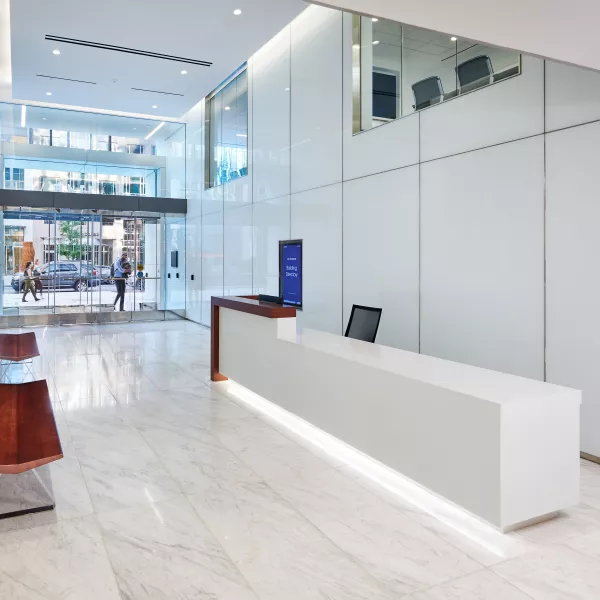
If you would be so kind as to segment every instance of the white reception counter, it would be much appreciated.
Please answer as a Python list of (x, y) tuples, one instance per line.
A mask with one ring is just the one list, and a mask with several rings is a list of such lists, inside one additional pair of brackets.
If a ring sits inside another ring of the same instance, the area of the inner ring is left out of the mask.
[(505, 532), (579, 503), (579, 420), (581, 393), (575, 390), (312, 330), (296, 332), (296, 319), (279, 306), (271, 316), (265, 304), (246, 299), (225, 299), (213, 298), (213, 348), (216, 352), (213, 380), (229, 379), (301, 418)]

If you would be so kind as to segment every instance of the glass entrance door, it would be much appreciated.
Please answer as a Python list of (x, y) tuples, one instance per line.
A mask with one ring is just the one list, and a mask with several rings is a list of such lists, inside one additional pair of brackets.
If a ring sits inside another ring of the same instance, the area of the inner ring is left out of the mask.
[[(48, 323), (75, 323), (159, 319), (166, 318), (163, 274), (165, 267), (164, 215), (102, 214), (61, 210), (24, 211), (5, 209), (0, 224), (4, 228), (3, 245), (0, 256), (4, 256), (4, 281), (1, 304), (3, 317), (25, 317), (48, 315)], [(132, 275), (124, 279), (125, 290), (124, 311), (119, 311), (120, 303), (115, 307), (118, 289), (111, 268), (124, 252), (128, 255)], [(38, 280), (37, 301), (29, 293), (24, 303), (22, 297), (25, 285), (23, 269), (28, 261), (37, 263)], [(39, 319), (34, 322), (24, 321), (20, 325), (47, 323)]]

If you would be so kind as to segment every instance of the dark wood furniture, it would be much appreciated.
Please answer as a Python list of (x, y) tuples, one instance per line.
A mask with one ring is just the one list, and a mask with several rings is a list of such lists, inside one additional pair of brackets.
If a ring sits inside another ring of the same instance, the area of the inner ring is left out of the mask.
[(258, 296), (243, 296), (221, 297), (213, 296), (211, 300), (211, 380), (216, 382), (228, 380), (227, 378), (219, 372), (219, 309), (222, 307), (263, 317), (272, 319), (296, 317), (296, 308), (292, 306), (288, 306), (266, 302), (259, 301)]
[[(55, 509), (52, 494), (35, 469), (64, 457), (54, 417), (53, 409), (46, 380), (30, 382), (17, 384), (0, 384), (0, 489), (4, 494), (8, 493), (8, 497), (0, 498), (0, 519)], [(41, 499), (32, 505), (31, 494), (24, 494), (23, 504), (17, 499), (22, 493), (23, 484), (29, 478), (44, 490)], [(16, 480), (7, 480), (6, 484), (1, 480), (10, 475), (19, 476), (19, 480), (25, 477), (17, 487), (19, 491), (16, 497), (7, 491)], [(31, 478), (24, 474), (31, 470)]]
[(0, 384), (0, 474), (18, 474), (63, 458), (62, 450), (56, 425), (51, 401), (46, 381), (41, 380), (19, 384)]
[(23, 333), (21, 334), (0, 334), (0, 360), (7, 361), (18, 362), (40, 356), (35, 333)]

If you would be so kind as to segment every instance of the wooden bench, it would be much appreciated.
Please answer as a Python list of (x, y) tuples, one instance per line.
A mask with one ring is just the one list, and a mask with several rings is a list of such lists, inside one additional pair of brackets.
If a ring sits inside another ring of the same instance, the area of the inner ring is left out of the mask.
[[(0, 384), (0, 475), (18, 475), (63, 458), (63, 453), (56, 425), (51, 401), (46, 380), (41, 380), (19, 384)], [(35, 476), (50, 498), (50, 503), (0, 514), (0, 518), (53, 509), (54, 505), (51, 495), (44, 483), (34, 470)], [(0, 506), (2, 503), (2, 482), (0, 477)]]
[(0, 334), (0, 360), (15, 362), (20, 362), (24, 360), (40, 356), (35, 333), (24, 333), (20, 334)]

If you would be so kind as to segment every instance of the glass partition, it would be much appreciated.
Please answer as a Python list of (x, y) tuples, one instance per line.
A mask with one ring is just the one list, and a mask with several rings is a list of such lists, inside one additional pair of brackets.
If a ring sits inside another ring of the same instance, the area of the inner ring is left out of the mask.
[(208, 98), (206, 111), (208, 123), (206, 129), (207, 140), (206, 188), (214, 187), (248, 174), (247, 140), (248, 136), (248, 90), (247, 73), (245, 68), (241, 73), (221, 89)]
[(185, 124), (177, 122), (163, 122), (152, 120), (6, 103), (0, 103), (0, 166), (4, 174), (0, 188), (26, 190), (185, 198)]
[(353, 132), (358, 133), (381, 125), (401, 117), (519, 74), (521, 62), (519, 52), (486, 46), (452, 35), (432, 31), (382, 19), (353, 15)]
[[(44, 209), (36, 210), (5, 207), (0, 213), (0, 224), (3, 230), (2, 249), (4, 256), (2, 270), (3, 284), (0, 288), (0, 318), (38, 319), (35, 324), (66, 322), (100, 322), (114, 320), (162, 319), (185, 315), (185, 218), (178, 216), (175, 221), (167, 215), (144, 213), (117, 213)], [(132, 275), (121, 279), (111, 267), (123, 254), (127, 253)], [(25, 268), (29, 262), (33, 263), (35, 295), (28, 288)], [(178, 267), (173, 270), (172, 247), (178, 250)], [(169, 240), (164, 239), (166, 222), (174, 232)], [(124, 289), (123, 311), (118, 296), (120, 286)], [(170, 243), (168, 254), (165, 249), (166, 241)], [(30, 323), (25, 320), (18, 325)]]

